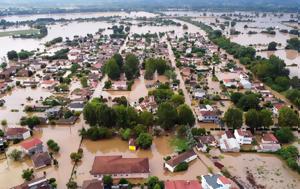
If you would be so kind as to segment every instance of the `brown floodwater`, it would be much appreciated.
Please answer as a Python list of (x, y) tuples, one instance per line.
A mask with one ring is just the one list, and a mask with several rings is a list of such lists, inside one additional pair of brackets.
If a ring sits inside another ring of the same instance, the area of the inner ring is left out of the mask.
[(300, 77), (300, 53), (295, 50), (278, 50), (276, 51), (266, 51), (258, 52), (257, 54), (263, 57), (267, 58), (273, 55), (277, 56), (284, 60), (287, 66), (287, 67), (290, 71), (290, 77), (296, 76)]
[(263, 185), (268, 189), (278, 188), (283, 189), (296, 189), (300, 184), (300, 175), (288, 168), (286, 164), (282, 160), (275, 156), (270, 154), (246, 153), (223, 153), (222, 156), (221, 161), (233, 176), (236, 176), (246, 182), (247, 182), (246, 176), (247, 176), (246, 172), (249, 171), (252, 173), (257, 183)]
[[(16, 88), (12, 90), (13, 91), (7, 93), (2, 97), (6, 102), (4, 106), (0, 108), (0, 120), (6, 119), (8, 123), (8, 125), (18, 125), (21, 117), (26, 115), (26, 113), (22, 111), (24, 110), (25, 105), (31, 105), (35, 104), (35, 102), (41, 100), (41, 96), (44, 100), (47, 97), (51, 95), (51, 93), (47, 90), (43, 89), (39, 87), (35, 89), (32, 89), (29, 87), (25, 88)], [(33, 99), (32, 101), (27, 101), (26, 97), (29, 97)], [(13, 112), (10, 110), (18, 110), (18, 112)]]
[(107, 140), (96, 141), (84, 140), (81, 147), (82, 147), (84, 152), (84, 156), (82, 160), (82, 163), (78, 166), (77, 171), (76, 179), (80, 184), (84, 180), (93, 178), (93, 176), (89, 174), (90, 169), (91, 170), (93, 162), (95, 156), (100, 155), (123, 155), (123, 157), (132, 157), (149, 158), (150, 167), (151, 175), (154, 175), (164, 180), (171, 179), (196, 179), (196, 175), (197, 176), (208, 173), (206, 166), (198, 159), (190, 163), (189, 170), (184, 172), (178, 173), (171, 173), (163, 169), (163, 165), (164, 161), (163, 158), (174, 153), (172, 146), (170, 144), (171, 136), (164, 136), (162, 137), (155, 137), (152, 145), (151, 150), (140, 150), (133, 152), (128, 149), (128, 142), (124, 141), (119, 138), (115, 138)]

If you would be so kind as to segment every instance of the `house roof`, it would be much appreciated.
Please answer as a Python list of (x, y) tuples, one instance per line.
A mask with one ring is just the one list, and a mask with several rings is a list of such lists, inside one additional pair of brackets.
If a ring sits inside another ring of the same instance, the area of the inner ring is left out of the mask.
[(202, 189), (201, 185), (198, 180), (174, 180), (170, 181), (165, 181), (164, 185), (165, 187), (165, 189)]
[(101, 181), (97, 179), (93, 179), (91, 180), (87, 180), (83, 181), (82, 188), (83, 189), (103, 189), (104, 187), (102, 181)]
[(149, 162), (148, 158), (124, 158), (120, 155), (117, 155), (113, 156), (96, 156), (93, 163), (92, 170), (89, 172), (93, 175), (104, 174), (112, 174), (141, 173), (148, 173), (150, 172), (149, 167)]
[(225, 131), (225, 133), (228, 139), (229, 138), (235, 138), (233, 133), (229, 130), (227, 131)]
[(217, 113), (214, 111), (209, 111), (203, 110), (205, 111), (200, 111), (201, 115), (204, 116), (217, 116)]
[(263, 135), (262, 140), (272, 142), (278, 143), (278, 141), (276, 137), (271, 133), (267, 133)]
[(213, 188), (219, 188), (223, 186), (217, 182), (218, 178), (222, 176), (219, 174), (215, 174), (213, 175), (204, 175), (203, 177), (206, 181), (207, 184)]
[(22, 142), (21, 145), (23, 148), (27, 150), (32, 148), (43, 143), (42, 142), (40, 139), (36, 138), (32, 138), (32, 139), (25, 141)]
[(49, 165), (51, 164), (51, 158), (49, 154), (47, 153), (49, 152), (40, 152), (42, 153), (37, 153), (32, 156), (31, 158), (33, 162), (34, 166), (35, 167), (37, 168)]
[(237, 129), (237, 133), (241, 136), (248, 137), (253, 137), (252, 133), (250, 132), (252, 131), (247, 130)]
[(51, 186), (49, 185), (48, 180), (44, 177), (39, 177), (41, 178), (37, 178), (32, 180), (28, 182), (26, 182), (20, 185), (16, 186), (10, 189), (51, 189)]
[(166, 162), (169, 165), (173, 167), (177, 166), (179, 164), (189, 158), (195, 155), (196, 155), (194, 151), (193, 150), (189, 150), (189, 151), (184, 152), (174, 157)]
[(231, 184), (231, 181), (227, 178), (225, 176), (221, 176), (218, 178), (224, 185)]
[(6, 131), (6, 135), (8, 136), (12, 136), (16, 135), (23, 134), (29, 131), (27, 128), (17, 127), (13, 128), (8, 128)]
[(206, 135), (208, 136), (200, 136), (198, 137), (198, 141), (204, 144), (210, 144), (216, 142), (216, 141), (215, 137), (211, 135)]

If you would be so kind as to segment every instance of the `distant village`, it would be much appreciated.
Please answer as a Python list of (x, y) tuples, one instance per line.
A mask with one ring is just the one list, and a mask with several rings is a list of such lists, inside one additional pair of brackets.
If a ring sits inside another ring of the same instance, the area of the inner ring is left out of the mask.
[[(6, 120), (1, 121), (0, 139), (1, 161), (28, 162), (20, 174), (14, 176), (23, 178), (24, 182), (11, 188), (18, 189), (49, 188), (81, 188), (85, 189), (122, 188), (175, 189), (206, 189), (269, 188), (258, 184), (250, 170), (245, 179), (231, 171), (223, 160), (223, 154), (270, 154), (274, 156), (281, 156), (291, 169), (299, 172), (300, 168), (299, 152), (295, 152), (293, 142), (299, 129), (299, 116), (296, 107), (289, 103), (252, 74), (250, 70), (199, 32), (189, 32), (189, 24), (170, 23), (183, 31), (181, 36), (174, 31), (160, 32), (149, 31), (145, 34), (131, 33), (130, 24), (116, 24), (109, 28), (99, 29), (98, 33), (59, 40), (53, 40), (45, 51), (39, 50), (32, 52), (25, 51), (18, 52), (14, 51), (8, 52), (7, 66), (0, 68), (0, 106), (5, 108), (0, 110), (22, 114), (19, 124), (12, 124)], [(115, 140), (115, 137), (126, 142), (127, 149), (132, 155), (116, 151), (108, 155), (97, 152), (93, 155), (91, 163), (86, 162), (86, 149), (82, 148), (86, 141)], [(172, 146), (175, 150), (166, 156), (159, 157), (161, 163), (154, 164), (147, 155), (140, 156), (134, 155), (152, 150), (160, 145), (155, 141), (164, 137), (173, 137)], [(65, 147), (72, 143), (67, 134), (65, 140), (43, 139), (40, 134), (46, 135), (45, 126), (55, 130), (76, 128), (75, 134), (78, 140), (71, 154)], [(20, 109), (11, 109), (4, 97), (22, 89), (20, 95), (26, 98), (26, 102), (18, 102)], [(66, 161), (71, 162), (71, 175), (67, 175), (68, 180), (58, 186), (59, 176), (65, 174), (63, 168)], [(190, 179), (172, 179), (172, 176), (186, 172), (194, 176)], [(207, 170), (196, 172), (189, 170), (196, 164), (204, 164)], [(155, 175), (153, 167), (160, 170), (162, 175), (167, 175), (168, 179)], [(83, 165), (88, 172), (80, 174), (80, 170)], [(285, 157), (290, 153), (294, 153), (292, 157)], [(147, 26), (146, 22), (137, 27)], [(12, 164), (9, 169), (15, 169)]]

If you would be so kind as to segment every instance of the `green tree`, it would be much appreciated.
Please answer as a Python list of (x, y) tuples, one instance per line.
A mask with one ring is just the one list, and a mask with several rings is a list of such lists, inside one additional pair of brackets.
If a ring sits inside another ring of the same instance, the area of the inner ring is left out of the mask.
[(82, 77), (80, 80), (81, 86), (84, 88), (88, 87), (88, 82), (87, 77)]
[(239, 92), (236, 92), (232, 93), (230, 97), (232, 102), (235, 104), (237, 104), (242, 96), (243, 96), (243, 94)]
[(270, 51), (274, 51), (277, 50), (277, 43), (273, 41), (268, 44), (268, 48), (266, 48)]
[(103, 182), (105, 186), (111, 186), (113, 184), (113, 180), (111, 175), (104, 175), (103, 178)]
[(193, 112), (188, 105), (184, 104), (181, 105), (177, 107), (178, 116), (178, 120), (179, 124), (187, 125), (192, 126), (195, 124), (195, 118)]
[(143, 149), (147, 149), (151, 147), (153, 138), (152, 137), (150, 134), (146, 133), (141, 133), (136, 140), (138, 146), (142, 148)]
[(112, 58), (115, 59), (116, 62), (121, 70), (122, 70), (123, 64), (123, 58), (119, 53), (115, 53), (117, 54), (114, 54)]
[(266, 109), (262, 109), (259, 113), (261, 124), (261, 126), (266, 127), (268, 127), (274, 124), (273, 122), (272, 113), (271, 111), (270, 113), (270, 111)]
[(7, 52), (7, 56), (9, 60), (14, 60), (18, 59), (18, 55), (16, 51), (14, 50)]
[(154, 187), (154, 189), (161, 189), (160, 185), (158, 184), (157, 183)]
[(128, 80), (132, 80), (133, 79), (139, 75), (139, 61), (137, 57), (133, 54), (128, 54), (125, 59), (124, 69), (126, 77)]
[(244, 110), (244, 111), (248, 111), (250, 109), (258, 109), (259, 107), (259, 102), (260, 102), (258, 97), (257, 94), (251, 93), (247, 94), (246, 94), (242, 96), (239, 100), (237, 104), (237, 108), (238, 107)]
[(289, 143), (293, 141), (294, 139), (295, 138), (293, 133), (291, 129), (287, 127), (283, 127), (281, 128), (275, 132), (275, 134), (277, 138), (280, 142), (281, 143)]
[(82, 153), (76, 152), (72, 152), (70, 155), (71, 160), (75, 162), (76, 163), (80, 161), (82, 159), (83, 155)]
[(184, 96), (177, 94), (173, 94), (170, 100), (170, 102), (175, 106), (173, 107), (178, 107), (180, 105), (184, 104), (185, 101)]
[(22, 151), (15, 149), (13, 150), (12, 151), (8, 156), (13, 160), (16, 161), (20, 161), (22, 158)]
[(224, 121), (228, 127), (230, 127), (234, 129), (240, 128), (242, 126), (243, 122), (243, 113), (240, 109), (234, 108), (229, 108), (226, 112), (224, 116)]
[(26, 181), (31, 181), (33, 177), (34, 170), (32, 169), (26, 169), (22, 171), (22, 178)]
[(78, 184), (72, 179), (70, 179), (68, 183), (66, 185), (68, 189), (77, 189), (78, 188)]
[(115, 80), (119, 79), (121, 71), (120, 68), (115, 59), (112, 58), (108, 60), (105, 65), (105, 72), (108, 76), (110, 79)]
[(128, 128), (133, 126), (137, 124), (138, 120), (138, 115), (136, 111), (133, 107), (127, 106), (129, 107), (126, 107), (122, 105), (117, 105), (119, 106), (114, 106), (113, 108), (116, 113), (116, 125), (119, 127)]
[(137, 124), (134, 128), (135, 129), (133, 129), (136, 136), (138, 136), (142, 133), (146, 133), (147, 131), (147, 127), (146, 126), (141, 124)]
[(139, 122), (144, 125), (147, 126), (152, 126), (154, 123), (154, 119), (153, 114), (147, 111), (144, 111), (140, 113), (139, 116)]
[(259, 128), (260, 126), (261, 128), (261, 117), (259, 113), (260, 112), (254, 109), (250, 109), (245, 115), (245, 121), (246, 125), (248, 125), (253, 133), (255, 132), (255, 130)]
[(129, 140), (132, 135), (132, 132), (130, 128), (126, 128), (128, 129), (121, 129), (121, 133), (120, 131), (121, 135), (121, 138), (124, 140)]
[(157, 115), (159, 124), (165, 129), (171, 129), (176, 124), (177, 118), (177, 112), (175, 108), (169, 103), (165, 103), (167, 102), (160, 104), (160, 106), (158, 108)]
[(279, 112), (278, 122), (279, 126), (284, 127), (289, 127), (298, 126), (299, 124), (299, 119), (298, 115), (290, 108), (288, 107), (284, 107), (280, 109)]
[(154, 176), (150, 176), (147, 181), (147, 185), (148, 189), (154, 189), (154, 187), (158, 184), (162, 189), (164, 185), (163, 181), (160, 181), (158, 177)]

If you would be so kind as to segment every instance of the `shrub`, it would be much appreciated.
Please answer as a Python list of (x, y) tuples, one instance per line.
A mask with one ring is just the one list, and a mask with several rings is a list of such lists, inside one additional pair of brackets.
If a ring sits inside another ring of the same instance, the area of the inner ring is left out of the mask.
[(189, 163), (183, 162), (182, 162), (176, 166), (174, 170), (176, 172), (184, 171), (187, 170), (189, 165), (187, 164)]

